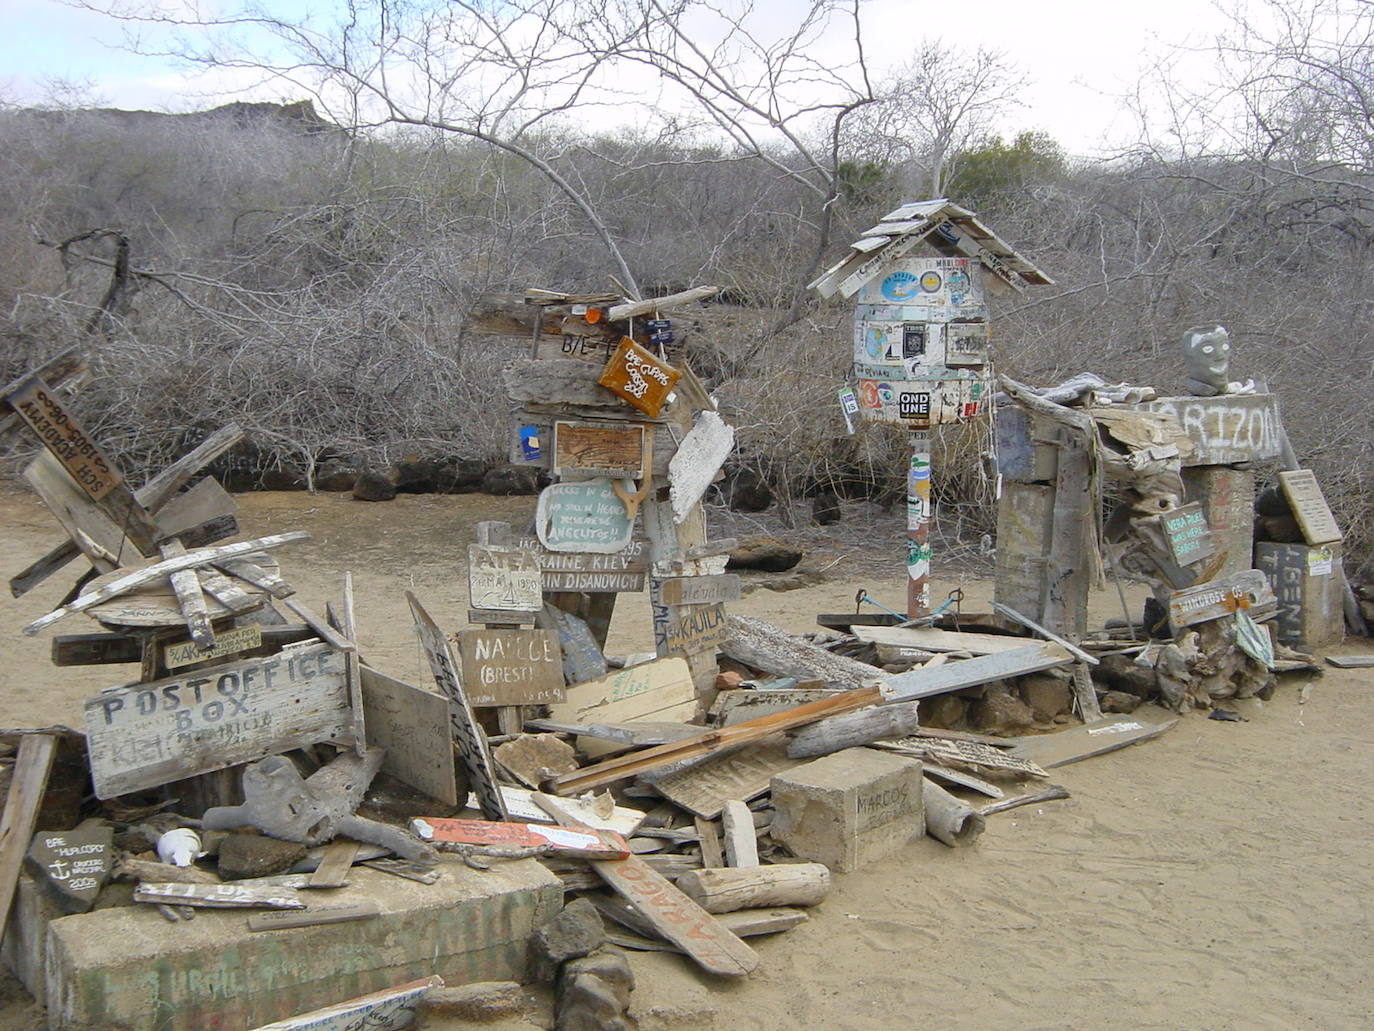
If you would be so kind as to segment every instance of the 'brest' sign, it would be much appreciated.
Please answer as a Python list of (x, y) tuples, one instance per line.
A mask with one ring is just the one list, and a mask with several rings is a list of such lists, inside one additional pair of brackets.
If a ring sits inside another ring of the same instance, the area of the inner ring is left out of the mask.
[(106, 799), (315, 743), (351, 739), (354, 724), (344, 677), (344, 653), (318, 643), (229, 664), (193, 671), (181, 677), (107, 690), (83, 703), (90, 763), (97, 797)]

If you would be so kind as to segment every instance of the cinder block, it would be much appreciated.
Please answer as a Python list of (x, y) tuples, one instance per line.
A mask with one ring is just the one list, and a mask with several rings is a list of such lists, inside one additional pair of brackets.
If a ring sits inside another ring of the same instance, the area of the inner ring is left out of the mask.
[(128, 906), (53, 919), (47, 929), (46, 990), (50, 1031), (116, 1027), (124, 1031), (240, 1031), (436, 973), (449, 984), (522, 979), (526, 969), (528, 936), (562, 908), (561, 881), (533, 860), (494, 864), (489, 871), (476, 871), (446, 859), (440, 881), (428, 886), (355, 866), (350, 874), (351, 887), (329, 896), (338, 900), (366, 898), (378, 902), (382, 915), (372, 919), (261, 932), (248, 932), (245, 910), (198, 910), (193, 921), (170, 924), (151, 906)]
[(799, 857), (821, 863), (839, 872), (849, 871), (893, 853), (925, 832), (921, 761), (863, 748), (853, 748), (829, 755), (773, 777), (770, 785), (775, 813), (770, 835)]

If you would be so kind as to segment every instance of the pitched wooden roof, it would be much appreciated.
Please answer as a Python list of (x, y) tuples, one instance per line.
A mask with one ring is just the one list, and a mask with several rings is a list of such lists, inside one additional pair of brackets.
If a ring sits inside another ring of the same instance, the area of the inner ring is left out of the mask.
[(1054, 282), (1050, 277), (1000, 239), (979, 221), (973, 212), (942, 198), (905, 204), (886, 215), (852, 244), (848, 255), (808, 285), (827, 298), (840, 294), (848, 298), (895, 260), (904, 256), (923, 242), (943, 256), (963, 256), (977, 258), (993, 275), (988, 282), (1021, 292), (1029, 285), (1047, 285)]

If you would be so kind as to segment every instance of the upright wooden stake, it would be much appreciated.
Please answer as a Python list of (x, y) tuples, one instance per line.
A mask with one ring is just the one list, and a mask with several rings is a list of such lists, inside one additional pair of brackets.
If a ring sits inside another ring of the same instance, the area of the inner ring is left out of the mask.
[(50, 734), (26, 734), (21, 739), (4, 811), (0, 819), (0, 935), (7, 923), (21, 867), (35, 829), (36, 820), (55, 755), (57, 738)]
[(914, 432), (911, 436), (909, 476), (907, 490), (908, 530), (908, 554), (907, 558), (908, 586), (907, 615), (914, 620), (930, 613), (930, 574), (932, 554), (929, 537), (933, 509), (931, 492), (932, 484), (931, 441), (929, 432)]

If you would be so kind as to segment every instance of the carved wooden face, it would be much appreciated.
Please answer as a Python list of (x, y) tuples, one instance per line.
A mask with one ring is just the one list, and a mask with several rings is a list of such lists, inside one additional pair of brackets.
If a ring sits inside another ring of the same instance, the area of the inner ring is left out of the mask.
[(1218, 325), (1196, 327), (1185, 332), (1183, 340), (1185, 358), (1188, 378), (1220, 389), (1226, 386), (1230, 351), (1229, 336), (1225, 328)]

